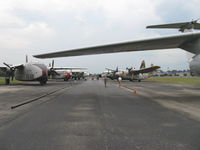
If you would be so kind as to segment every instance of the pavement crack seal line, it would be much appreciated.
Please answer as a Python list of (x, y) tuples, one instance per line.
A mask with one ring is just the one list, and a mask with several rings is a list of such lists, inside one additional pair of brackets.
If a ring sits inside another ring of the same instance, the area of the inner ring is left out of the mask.
[(68, 88), (71, 88), (69, 87), (64, 87), (57, 89), (53, 91), (40, 96), (32, 99), (26, 100), (23, 102), (16, 105), (11, 106), (11, 109), (15, 109), (16, 108), (30, 103), (40, 99), (47, 96), (55, 93), (61, 90)]

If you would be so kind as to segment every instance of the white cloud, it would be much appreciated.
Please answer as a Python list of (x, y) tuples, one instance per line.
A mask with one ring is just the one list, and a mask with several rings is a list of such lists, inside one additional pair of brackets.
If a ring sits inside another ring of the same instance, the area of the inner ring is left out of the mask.
[[(144, 29), (147, 24), (160, 23), (163, 19), (157, 10), (162, 6), (164, 0), (115, 0), (33, 0), (7, 0), (0, 2), (0, 50), (2, 55), (0, 60), (4, 60), (8, 59), (12, 63), (18, 63), (24, 59), (21, 55), (25, 53), (33, 54), (58, 50), (80, 47), (111, 43), (144, 38), (155, 36), (159, 36), (159, 31)], [(187, 61), (185, 57), (183, 59), (183, 51), (175, 50), (173, 51), (164, 51), (148, 52), (125, 54), (113, 54), (111, 58), (110, 55), (105, 55), (82, 57), (78, 57), (57, 59), (57, 65), (69, 64), (72, 62), (77, 66), (83, 65), (86, 67), (91, 66), (93, 72), (99, 69), (90, 63), (97, 60), (100, 61), (104, 59), (104, 63), (98, 63), (99, 67), (104, 69), (104, 66), (113, 64), (113, 66), (119, 65), (119, 59), (128, 66), (135, 64), (139, 64), (141, 59), (154, 60), (158, 64), (175, 64), (179, 65)], [(190, 11), (194, 16), (200, 13), (198, 11), (199, 2), (195, 0), (189, 3), (185, 3), (186, 0), (182, 1), (177, 0), (170, 3), (180, 4), (186, 10)], [(167, 8), (166, 13), (170, 12), (170, 8)]]

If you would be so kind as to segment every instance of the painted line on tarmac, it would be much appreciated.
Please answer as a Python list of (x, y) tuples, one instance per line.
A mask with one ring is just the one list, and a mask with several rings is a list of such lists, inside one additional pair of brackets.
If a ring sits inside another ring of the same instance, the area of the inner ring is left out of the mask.
[(148, 93), (144, 91), (140, 91), (142, 90), (138, 91), (137, 89), (130, 88), (126, 86), (121, 85), (120, 87), (118, 84), (112, 84), (115, 86), (125, 90), (134, 94), (136, 94), (142, 96), (150, 98), (149, 97), (149, 93)]
[(72, 86), (68, 87), (64, 87), (57, 89), (53, 91), (40, 96), (32, 99), (26, 100), (23, 102), (16, 105), (11, 106), (11, 109), (15, 109), (16, 108), (30, 103), (45, 97), (49, 95), (53, 94), (59, 91), (64, 89), (68, 89), (72, 87)]

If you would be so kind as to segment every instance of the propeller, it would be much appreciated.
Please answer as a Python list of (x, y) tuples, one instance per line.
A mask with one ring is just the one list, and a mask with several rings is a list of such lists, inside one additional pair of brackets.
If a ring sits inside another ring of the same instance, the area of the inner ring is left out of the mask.
[(49, 73), (48, 71), (49, 76), (52, 75), (61, 75), (55, 71), (54, 68), (54, 60), (52, 60), (51, 68), (49, 69)]
[(190, 29), (188, 30), (194, 29), (198, 29), (200, 28), (196, 25), (200, 23), (197, 22), (200, 20), (200, 18), (199, 18), (195, 20), (190, 21), (192, 22), (187, 22), (186, 24), (181, 27), (180, 27), (179, 31), (184, 32), (185, 30), (186, 29)]
[(118, 67), (117, 65), (116, 72), (118, 72)]
[(8, 73), (9, 79), (11, 77), (12, 82), (14, 78), (14, 76), (15, 69), (16, 68), (12, 67), (6, 63), (4, 63), (6, 62), (2, 63), (10, 69)]
[(115, 75), (118, 71), (118, 67), (117, 65), (116, 70), (113, 71), (113, 75)]
[(129, 74), (133, 68), (134, 67), (128, 68), (129, 67), (126, 68), (128, 71)]
[(26, 55), (26, 63), (28, 63), (28, 55)]

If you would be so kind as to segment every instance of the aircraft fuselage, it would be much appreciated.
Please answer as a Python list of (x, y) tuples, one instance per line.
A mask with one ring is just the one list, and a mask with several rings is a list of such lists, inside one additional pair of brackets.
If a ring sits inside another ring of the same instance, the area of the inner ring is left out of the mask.
[(148, 73), (141, 73), (136, 75), (132, 74), (122, 74), (110, 75), (106, 76), (111, 79), (118, 79), (120, 76), (122, 79), (123, 80), (130, 80), (131, 81), (136, 80), (140, 81), (146, 79), (150, 77), (150, 74)]
[(70, 79), (71, 75), (72, 74), (68, 71), (62, 70), (57, 70), (55, 71), (59, 74), (57, 75), (52, 75), (52, 78), (55, 79), (64, 79), (64, 81), (68, 81)]
[(23, 68), (16, 69), (15, 72), (15, 79), (21, 81), (39, 81), (42, 85), (42, 83), (45, 84), (48, 79), (48, 70), (46, 66), (47, 65), (36, 63), (26, 63)]
[(200, 54), (196, 55), (195, 55), (192, 60), (191, 60), (189, 64), (190, 70), (192, 76), (200, 76)]

